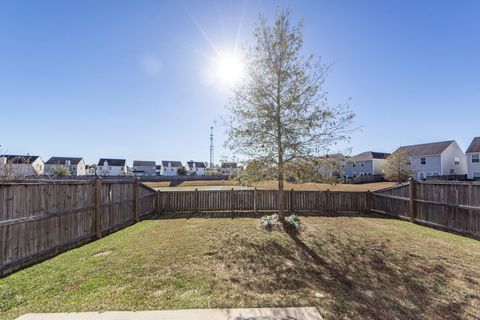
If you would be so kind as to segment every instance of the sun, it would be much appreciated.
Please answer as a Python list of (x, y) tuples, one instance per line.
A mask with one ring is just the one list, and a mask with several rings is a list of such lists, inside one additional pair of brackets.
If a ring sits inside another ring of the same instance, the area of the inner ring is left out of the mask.
[(215, 72), (217, 81), (221, 82), (221, 84), (226, 85), (230, 87), (234, 86), (239, 83), (244, 76), (245, 70), (244, 61), (239, 55), (235, 54), (220, 54), (216, 62), (216, 68)]

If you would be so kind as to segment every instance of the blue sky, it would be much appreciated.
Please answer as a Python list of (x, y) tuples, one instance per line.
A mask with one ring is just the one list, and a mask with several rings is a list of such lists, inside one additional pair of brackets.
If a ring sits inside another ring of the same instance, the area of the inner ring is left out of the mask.
[[(239, 44), (251, 43), (251, 34), (260, 12), (272, 19), (277, 6), (290, 8), (292, 20), (304, 19), (305, 53), (312, 53), (335, 65), (325, 84), (332, 104), (343, 103), (351, 96), (351, 106), (357, 117), (354, 125), (362, 128), (353, 133), (350, 144), (333, 147), (332, 151), (348, 148), (354, 153), (370, 150), (390, 152), (400, 145), (454, 139), (465, 149), (472, 138), (480, 135), (480, 1), (105, 1), (10, 1), (0, 0), (0, 145), (10, 153), (40, 154), (45, 160), (52, 156), (82, 156), (93, 163), (100, 157), (115, 157), (145, 160), (171, 159), (209, 161), (209, 126), (224, 114), (229, 92), (226, 87), (206, 80), (216, 50), (231, 51)], [(216, 132), (216, 160), (231, 154), (222, 147), (225, 136), (219, 126)]]

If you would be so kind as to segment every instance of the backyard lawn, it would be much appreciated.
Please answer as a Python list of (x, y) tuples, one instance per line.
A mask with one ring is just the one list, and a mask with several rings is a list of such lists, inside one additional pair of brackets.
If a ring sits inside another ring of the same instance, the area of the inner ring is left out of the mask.
[(269, 233), (258, 229), (258, 218), (205, 218), (196, 216), (188, 219), (177, 216), (167, 219), (144, 221), (90, 244), (63, 254), (0, 280), (0, 310), (2, 319), (11, 319), (28, 312), (90, 311), (95, 310), (127, 310), (291, 306), (316, 306), (326, 319), (477, 319), (480, 314), (480, 242), (475, 240), (419, 226), (406, 222), (369, 215), (312, 216), (303, 218), (304, 230), (299, 239), (277, 232)]

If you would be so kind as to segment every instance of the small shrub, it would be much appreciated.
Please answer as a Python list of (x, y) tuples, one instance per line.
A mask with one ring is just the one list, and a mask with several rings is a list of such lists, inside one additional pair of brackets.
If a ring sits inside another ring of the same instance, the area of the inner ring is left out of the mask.
[(292, 229), (299, 229), (300, 225), (300, 220), (298, 216), (296, 215), (291, 215), (285, 218), (285, 225), (284, 223), (285, 228)]
[(281, 222), (277, 213), (272, 215), (262, 216), (260, 220), (260, 224), (261, 228), (270, 231), (274, 230), (298, 233), (300, 229), (300, 218), (296, 215), (291, 215), (285, 218), (284, 224)]
[(270, 215), (262, 216), (260, 220), (260, 227), (266, 230), (271, 231), (275, 229), (278, 229), (281, 225), (281, 223), (277, 214), (272, 214), (274, 215)]

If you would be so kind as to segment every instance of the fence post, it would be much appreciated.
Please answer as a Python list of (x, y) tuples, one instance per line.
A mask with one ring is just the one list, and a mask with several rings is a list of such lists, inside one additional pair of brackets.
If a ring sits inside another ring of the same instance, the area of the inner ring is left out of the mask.
[(410, 208), (410, 218), (411, 222), (415, 222), (417, 213), (416, 207), (415, 196), (416, 187), (415, 182), (412, 178), (410, 178), (409, 184), (409, 188)]
[(139, 189), (140, 187), (139, 180), (140, 179), (136, 178), (134, 184), (134, 221), (135, 223), (139, 221), (139, 215), (140, 217), (139, 208)]
[(234, 210), (234, 188), (231, 188), (230, 196), (231, 202), (231, 211), (233, 214)]
[(293, 187), (290, 191), (290, 212), (293, 213), (294, 211), (295, 206), (294, 205), (294, 191)]
[(325, 208), (326, 212), (330, 212), (331, 210), (330, 199), (331, 201), (330, 196), (330, 189), (327, 189), (325, 192), (325, 200), (326, 198)]
[(257, 188), (254, 188), (253, 201), (253, 210), (256, 214), (257, 210)]
[(199, 192), (197, 187), (195, 190), (195, 212), (198, 212), (199, 210)]
[(102, 190), (101, 184), (101, 180), (98, 176), (95, 180), (95, 230), (97, 238), (101, 238), (102, 236), (101, 215), (101, 188)]
[(160, 190), (158, 190), (156, 194), (156, 213), (160, 213), (161, 211), (161, 199)]
[(368, 190), (366, 194), (366, 212), (370, 212), (372, 208), (372, 194), (370, 190)]

